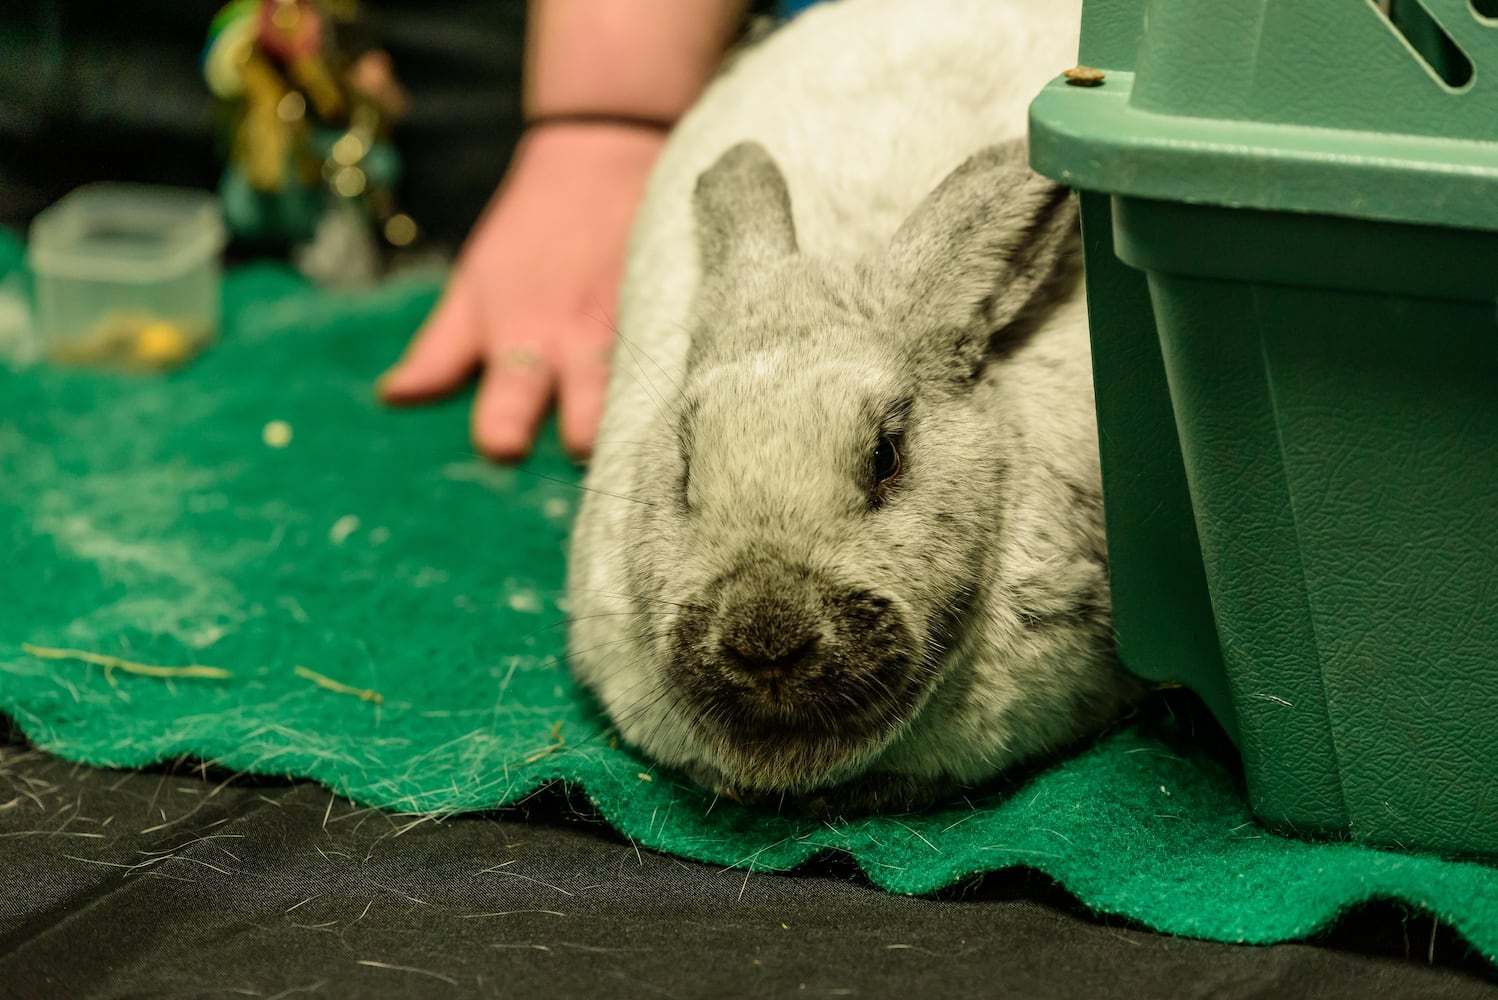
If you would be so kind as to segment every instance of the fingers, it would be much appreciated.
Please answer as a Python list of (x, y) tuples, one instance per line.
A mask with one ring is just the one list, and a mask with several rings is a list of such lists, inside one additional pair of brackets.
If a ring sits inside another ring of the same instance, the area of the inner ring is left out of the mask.
[(471, 434), (475, 447), (487, 457), (501, 461), (517, 460), (526, 456), (551, 399), (553, 387), (553, 373), (540, 353), (524, 347), (497, 345), (488, 360), (472, 413)]
[(449, 287), (398, 363), (381, 377), (376, 390), (385, 402), (396, 405), (426, 401), (452, 393), (466, 383), (481, 360), (482, 326), (475, 299), (460, 280)]
[(592, 452), (601, 418), (610, 374), (609, 352), (606, 346), (582, 352), (565, 364), (559, 374), (559, 390), (560, 430), (563, 446), (572, 457), (578, 460), (586, 459)]
[(576, 331), (572, 336), (554, 332), (550, 339), (578, 344), (567, 351), (559, 372), (547, 355), (553, 348), (519, 345), (505, 335), (514, 328), (485, 330), (474, 298), (455, 285), (448, 291), (398, 363), (378, 381), (380, 398), (393, 405), (424, 402), (459, 390), (482, 361), (485, 369), (471, 415), (471, 436), (476, 449), (493, 460), (514, 461), (526, 456), (554, 394), (560, 395), (560, 431), (565, 450), (579, 461), (591, 455), (601, 417), (609, 376), (609, 344), (598, 342), (597, 330), (579, 331), (579, 321), (539, 325)]

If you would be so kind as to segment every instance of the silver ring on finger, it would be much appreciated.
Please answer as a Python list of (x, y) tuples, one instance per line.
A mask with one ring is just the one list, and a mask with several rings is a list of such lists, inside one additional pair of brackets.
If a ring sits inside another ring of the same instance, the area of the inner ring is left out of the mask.
[(505, 351), (500, 355), (498, 360), (501, 367), (531, 371), (543, 368), (543, 358), (533, 350), (522, 347), (516, 347)]

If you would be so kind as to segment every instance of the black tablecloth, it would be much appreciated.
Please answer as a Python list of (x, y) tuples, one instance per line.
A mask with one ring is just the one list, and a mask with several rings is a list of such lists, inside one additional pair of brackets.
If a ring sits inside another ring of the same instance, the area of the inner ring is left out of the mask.
[(853, 870), (828, 863), (789, 875), (723, 870), (637, 849), (557, 789), (501, 814), (426, 820), (361, 809), (314, 784), (230, 775), (188, 763), (142, 772), (102, 771), (53, 759), (6, 732), (0, 748), (0, 856), (6, 876), (0, 900), (0, 994), (15, 998), (87, 997), (814, 996), (994, 995), (1037, 996), (1449, 998), (1498, 996), (1498, 978), (1464, 943), (1427, 919), (1376, 906), (1351, 915), (1319, 943), (1248, 947), (1174, 939), (1088, 913), (1039, 874), (1009, 872), (974, 881), (933, 898), (902, 898), (872, 888)]

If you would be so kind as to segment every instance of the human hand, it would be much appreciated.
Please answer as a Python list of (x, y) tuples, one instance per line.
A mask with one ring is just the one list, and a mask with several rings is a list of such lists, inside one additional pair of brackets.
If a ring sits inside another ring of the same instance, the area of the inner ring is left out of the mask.
[(428, 401), (456, 391), (480, 364), (484, 368), (471, 416), (471, 436), (477, 448), (492, 459), (513, 460), (525, 456), (552, 397), (558, 397), (562, 441), (569, 453), (581, 459), (592, 450), (608, 378), (618, 288), (629, 230), (651, 167), (665, 140), (665, 131), (634, 125), (560, 122), (532, 129), (520, 142), (505, 180), (471, 234), (440, 302), (394, 368), (380, 378), (379, 393), (386, 402), (399, 405)]

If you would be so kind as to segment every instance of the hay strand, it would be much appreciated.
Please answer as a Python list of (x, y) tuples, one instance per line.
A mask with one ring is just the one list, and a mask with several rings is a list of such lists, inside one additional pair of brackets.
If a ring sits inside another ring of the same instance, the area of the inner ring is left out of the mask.
[(384, 700), (379, 692), (369, 689), (354, 688), (303, 666), (298, 665), (293, 668), (296, 675), (313, 683), (322, 688), (342, 694), (353, 696), (363, 701), (382, 704)]
[(112, 671), (117, 670), (136, 675), (163, 679), (173, 678), (225, 679), (232, 676), (230, 672), (222, 668), (202, 665), (172, 666), (153, 665), (135, 662), (112, 656), (80, 650), (39, 646), (23, 643), (21, 649), (31, 656), (43, 659), (60, 660), (75, 660), (104, 667), (107, 679), (113, 684)]

